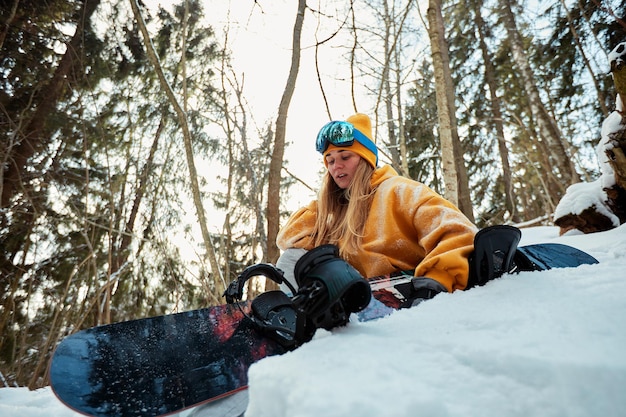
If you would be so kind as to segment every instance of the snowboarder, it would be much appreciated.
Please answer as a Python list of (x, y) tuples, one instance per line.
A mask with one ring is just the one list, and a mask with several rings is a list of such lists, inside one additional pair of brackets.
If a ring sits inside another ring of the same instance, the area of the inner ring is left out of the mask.
[(293, 284), (293, 265), (299, 256), (307, 251), (324, 244), (338, 245), (340, 255), (365, 277), (379, 276), (403, 270), (411, 270), (416, 278), (413, 285), (420, 299), (431, 298), (438, 293), (465, 289), (468, 283), (469, 268), (468, 259), (473, 250), (473, 239), (478, 229), (458, 208), (422, 183), (401, 176), (389, 165), (378, 167), (378, 152), (373, 138), (370, 118), (364, 114), (356, 114), (343, 121), (332, 121), (321, 128), (316, 141), (316, 150), (323, 155), (326, 172), (317, 199), (294, 213), (278, 234), (277, 244), (283, 253), (277, 264)]

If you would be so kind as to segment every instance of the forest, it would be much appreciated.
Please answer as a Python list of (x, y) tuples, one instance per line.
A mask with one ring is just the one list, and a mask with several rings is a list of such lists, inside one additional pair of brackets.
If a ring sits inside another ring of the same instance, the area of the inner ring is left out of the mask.
[[(315, 158), (312, 140), (323, 123), (360, 111), (371, 116), (382, 162), (390, 164), (401, 174), (424, 183), (451, 200), (479, 226), (552, 224), (554, 211), (570, 185), (597, 179), (601, 175), (596, 152), (603, 120), (615, 110), (617, 96), (608, 57), (611, 50), (626, 39), (626, 0), (437, 0), (263, 1), (214, 2), (207, 0), (1, 0), (0, 21), (0, 386), (45, 387), (49, 357), (62, 336), (96, 325), (222, 304), (224, 287), (249, 264), (277, 261), (276, 233), (295, 206), (314, 196), (322, 166)], [(249, 296), (267, 289), (262, 280), (250, 280)], [(259, 40), (243, 52), (245, 38)], [(260, 45), (267, 49), (267, 55), (255, 54)], [(312, 124), (300, 123), (304, 112)]]

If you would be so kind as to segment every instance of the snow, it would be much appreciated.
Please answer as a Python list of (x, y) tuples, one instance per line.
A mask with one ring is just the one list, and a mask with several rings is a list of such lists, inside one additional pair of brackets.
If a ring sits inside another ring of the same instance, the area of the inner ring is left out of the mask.
[[(615, 184), (615, 176), (614, 171), (609, 162), (608, 152), (616, 146), (616, 141), (611, 138), (618, 132), (624, 129), (622, 113), (616, 110), (609, 115), (603, 122), (601, 132), (601, 139), (596, 148), (596, 152), (601, 171), (601, 176), (597, 180), (587, 183), (583, 182), (574, 184), (568, 187), (566, 194), (562, 197), (557, 206), (554, 213), (554, 219), (558, 219), (571, 213), (576, 215), (580, 214), (587, 208), (595, 207), (596, 211), (604, 215), (611, 220), (614, 226), (620, 225), (620, 220), (607, 205), (608, 197), (604, 189), (612, 188)], [(618, 94), (618, 107), (621, 108), (621, 101)]]
[(621, 42), (612, 49), (608, 56), (609, 65), (612, 67), (616, 66), (621, 63), (622, 65), (626, 63), (626, 42)]
[(555, 209), (554, 218), (557, 219), (569, 214), (580, 214), (587, 208), (595, 207), (596, 211), (611, 220), (614, 226), (618, 226), (620, 222), (619, 218), (610, 210), (606, 203), (608, 196), (604, 190), (605, 184), (605, 179), (610, 179), (614, 182), (614, 177), (604, 175), (599, 179), (590, 183), (585, 182), (577, 183), (569, 186), (566, 192)]
[[(601, 175), (602, 182), (601, 183), (602, 187), (609, 188), (615, 185), (615, 177), (613, 168), (609, 163), (609, 158), (606, 152), (614, 149), (617, 143), (613, 138), (616, 134), (624, 129), (622, 112), (616, 110), (609, 115), (603, 122), (601, 132), (601, 139), (596, 149), (597, 157), (601, 168), (602, 176)], [(618, 94), (618, 103), (622, 103)]]
[[(557, 242), (577, 247), (595, 256), (600, 264), (506, 276), (469, 291), (441, 295), (412, 309), (399, 311), (386, 318), (366, 323), (351, 322), (348, 326), (331, 332), (319, 331), (313, 340), (295, 351), (260, 361), (250, 369), (250, 403), (246, 417), (421, 416), (437, 417), (470, 416), (565, 416), (570, 417), (585, 416), (622, 417), (626, 415), (626, 268), (626, 224), (606, 232), (586, 235), (575, 232), (558, 237), (558, 227), (539, 227), (523, 229), (522, 245), (545, 242)], [(72, 417), (78, 415), (60, 404), (48, 388), (31, 392), (24, 388), (0, 388), (0, 415), (22, 417)], [(179, 417), (188, 417), (188, 411)]]

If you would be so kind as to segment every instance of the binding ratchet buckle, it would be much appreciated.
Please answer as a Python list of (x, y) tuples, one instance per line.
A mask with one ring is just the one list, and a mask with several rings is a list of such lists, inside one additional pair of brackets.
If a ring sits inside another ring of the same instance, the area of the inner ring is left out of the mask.
[(329, 330), (335, 327), (345, 325), (349, 320), (349, 314), (363, 310), (368, 304), (371, 298), (371, 290), (367, 281), (351, 266), (338, 256), (338, 247), (332, 245), (323, 245), (308, 252), (296, 263), (294, 273), (298, 287), (297, 291), (289, 281), (285, 279), (283, 272), (271, 264), (259, 264), (248, 267), (229, 285), (224, 295), (228, 303), (234, 303), (242, 300), (245, 281), (254, 276), (262, 275), (280, 284), (285, 283), (295, 296), (291, 297), (278, 290), (265, 292), (256, 297), (251, 304), (252, 315), (245, 314), (255, 325), (259, 331), (277, 341), (287, 349), (292, 349), (310, 340), (313, 336), (316, 329), (321, 327)]

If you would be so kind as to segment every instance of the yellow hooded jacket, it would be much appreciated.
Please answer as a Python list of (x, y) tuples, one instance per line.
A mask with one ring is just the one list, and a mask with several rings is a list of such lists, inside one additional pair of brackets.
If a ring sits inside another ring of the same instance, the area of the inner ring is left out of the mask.
[[(369, 215), (366, 222), (361, 246), (357, 253), (350, 255), (347, 261), (365, 277), (373, 277), (403, 270), (414, 270), (414, 276), (425, 276), (436, 280), (446, 287), (449, 292), (466, 287), (469, 272), (468, 257), (473, 250), (473, 241), (477, 228), (452, 204), (424, 184), (399, 176), (391, 166), (386, 165), (373, 171), (371, 183), (375, 191)], [(282, 251), (291, 248), (314, 249), (313, 235), (317, 213), (317, 200), (295, 212), (277, 235), (277, 245)]]

